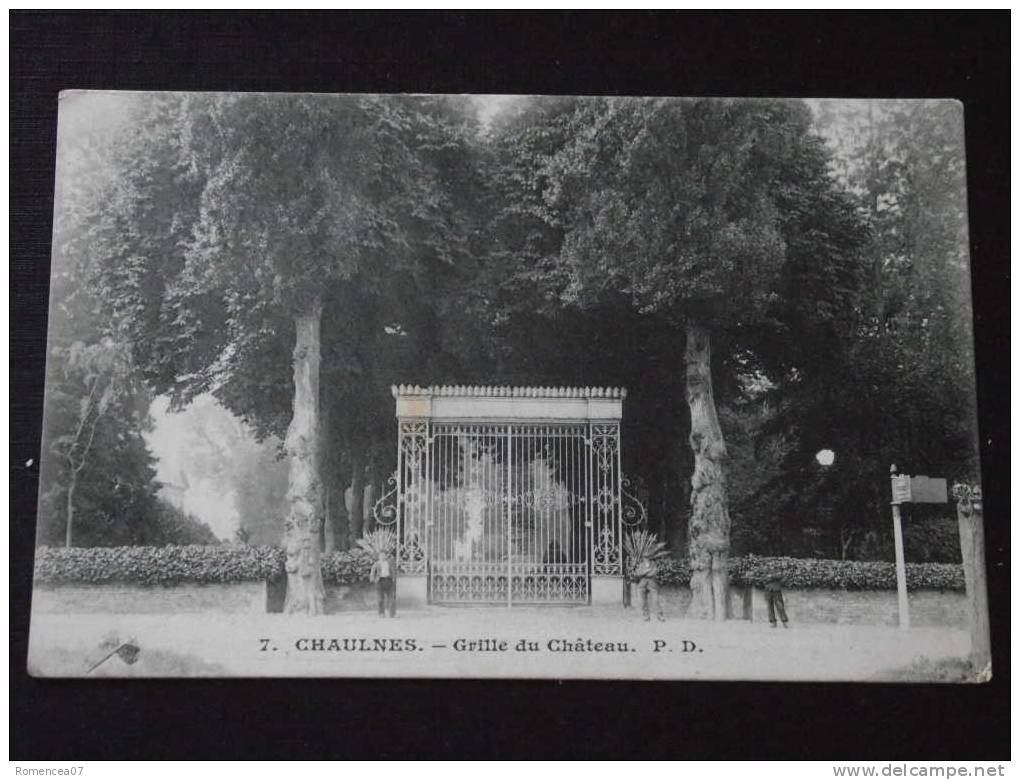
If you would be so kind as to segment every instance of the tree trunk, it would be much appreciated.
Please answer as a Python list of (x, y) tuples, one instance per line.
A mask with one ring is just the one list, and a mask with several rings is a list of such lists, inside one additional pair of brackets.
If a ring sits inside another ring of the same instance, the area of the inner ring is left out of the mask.
[(375, 484), (370, 476), (366, 483), (363, 494), (363, 534), (367, 534), (372, 533), (375, 529), (375, 524), (372, 509), (377, 498), (377, 492)]
[(65, 547), (72, 547), (72, 539), (74, 512), (74, 495), (76, 490), (77, 472), (72, 466), (67, 494), (66, 505), (66, 518)]
[[(336, 549), (341, 550), (350, 549), (354, 543), (350, 536), (350, 530), (348, 517), (348, 513), (346, 507), (345, 490), (341, 487), (334, 489), (335, 501), (334, 519), (335, 527)], [(343, 482), (336, 483), (342, 486)]]
[(324, 485), (323, 489), (324, 501), (324, 513), (323, 546), (324, 552), (331, 553), (336, 550), (336, 544), (333, 511), (332, 491), (328, 485)]
[(331, 428), (331, 404), (326, 401), (326, 392), (320, 395), (320, 431), (319, 470), (322, 489), (323, 513), (322, 548), (324, 553), (333, 553), (336, 549), (335, 517), (336, 509), (334, 496), (335, 474), (335, 460), (332, 449), (328, 443), (328, 433)]
[(317, 301), (295, 317), (296, 335), (293, 357), (294, 392), (292, 419), (286, 436), (285, 445), (289, 460), (289, 478), (287, 496), (290, 508), (285, 523), (284, 542), (286, 554), (287, 588), (285, 612), (304, 612), (310, 614), (322, 614), (324, 593), (320, 564), (320, 531), (322, 519), (321, 485), (319, 475), (319, 391), (321, 303)]
[(347, 509), (351, 544), (354, 545), (364, 532), (364, 508), (365, 474), (364, 451), (360, 445), (354, 445), (351, 452), (351, 483), (345, 496), (345, 504)]
[(724, 463), (727, 453), (713, 398), (711, 372), (710, 332), (706, 327), (691, 323), (687, 327), (686, 364), (686, 388), (691, 417), (690, 445), (694, 456), (694, 467), (691, 482), (691, 515), (689, 521), (688, 547), (692, 574), (690, 583), (692, 598), (689, 614), (695, 618), (725, 620), (728, 582), (728, 558), (730, 546), (730, 521), (725, 484)]
[(369, 475), (364, 493), (363, 522), (364, 532), (369, 533), (377, 529), (373, 512), (376, 503), (385, 492), (385, 481), (377, 451), (372, 453), (368, 471)]

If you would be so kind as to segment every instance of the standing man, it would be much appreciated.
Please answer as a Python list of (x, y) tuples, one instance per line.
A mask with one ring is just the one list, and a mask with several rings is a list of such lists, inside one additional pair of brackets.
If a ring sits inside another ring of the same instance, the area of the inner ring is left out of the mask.
[(777, 628), (777, 613), (782, 622), (784, 628), (788, 627), (788, 620), (782, 590), (782, 581), (780, 575), (774, 575), (767, 580), (764, 588), (767, 600), (769, 621), (772, 628)]
[(389, 617), (395, 617), (396, 606), (395, 601), (395, 577), (394, 564), (385, 550), (380, 550), (370, 572), (370, 581), (377, 584), (378, 600), (378, 616), (385, 616), (388, 601)]
[(665, 621), (659, 597), (657, 578), (657, 565), (651, 557), (646, 556), (641, 558), (634, 570), (634, 576), (637, 581), (638, 591), (640, 595), (643, 616), (645, 621), (650, 621), (650, 611), (654, 610), (659, 621)]

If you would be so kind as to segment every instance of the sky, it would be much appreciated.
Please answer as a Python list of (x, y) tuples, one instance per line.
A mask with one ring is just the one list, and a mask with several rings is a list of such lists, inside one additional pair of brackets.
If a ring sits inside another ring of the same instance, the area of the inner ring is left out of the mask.
[(474, 95), (473, 99), (477, 107), (479, 120), (483, 126), (488, 127), (496, 115), (507, 107), (513, 102), (520, 99), (520, 96), (510, 95)]

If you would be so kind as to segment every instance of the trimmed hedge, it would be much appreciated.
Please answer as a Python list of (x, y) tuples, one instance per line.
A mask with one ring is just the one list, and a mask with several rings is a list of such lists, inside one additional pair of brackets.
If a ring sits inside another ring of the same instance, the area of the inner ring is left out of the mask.
[(285, 556), (281, 549), (267, 546), (249, 546), (241, 547), (188, 545), (190, 546), (62, 548), (40, 547), (35, 553), (35, 578), (37, 582), (53, 584), (95, 584), (126, 582), (143, 585), (173, 585), (181, 583), (231, 583), (271, 579), (283, 573)]
[[(285, 555), (281, 549), (272, 547), (192, 546), (161, 547), (61, 548), (40, 547), (36, 552), (35, 575), (37, 582), (50, 584), (131, 582), (146, 585), (171, 585), (179, 583), (227, 583), (273, 579), (283, 575)], [(730, 560), (731, 583), (738, 586), (762, 587), (771, 577), (778, 576), (786, 588), (809, 589), (888, 590), (897, 587), (894, 563), (747, 556)], [(323, 580), (326, 584), (343, 585), (367, 581), (373, 561), (370, 554), (362, 550), (347, 550), (322, 555)], [(965, 590), (962, 567), (956, 564), (907, 564), (908, 589)], [(659, 582), (663, 585), (688, 585), (691, 573), (686, 559), (667, 557), (659, 560)]]
[[(739, 585), (761, 587), (770, 579), (778, 576), (784, 587), (794, 589), (819, 588), (857, 590), (887, 590), (896, 588), (895, 564), (890, 562), (872, 562), (749, 556), (731, 561), (731, 582)], [(928, 589), (964, 591), (965, 583), (962, 568), (959, 564), (922, 563), (906, 565), (907, 585), (909, 590)]]
[(689, 562), (685, 559), (678, 558), (671, 556), (667, 556), (656, 560), (658, 568), (657, 582), (661, 585), (686, 585), (690, 583), (691, 573)]
[[(761, 557), (750, 555), (743, 558), (730, 559), (730, 584), (746, 587), (763, 587), (771, 578), (778, 577), (786, 589), (801, 589), (893, 590), (897, 588), (895, 566), (892, 562), (870, 562), (817, 559), (801, 559), (786, 557)], [(965, 585), (962, 568), (959, 564), (922, 563), (906, 565), (908, 590), (931, 589), (964, 591)], [(659, 560), (659, 583), (663, 585), (689, 585), (691, 575), (688, 560), (668, 557)]]
[(322, 556), (321, 567), (324, 583), (338, 585), (351, 584), (368, 581), (370, 571), (374, 561), (372, 555), (366, 551), (361, 549), (331, 552)]
[[(167, 546), (163, 547), (105, 547), (87, 548), (39, 547), (35, 560), (35, 578), (37, 582), (51, 584), (95, 584), (126, 582), (147, 585), (172, 585), (180, 583), (226, 583), (265, 580), (284, 576), (285, 555), (282, 549), (266, 546)], [(348, 584), (367, 581), (373, 561), (372, 556), (364, 550), (349, 550), (323, 554), (321, 564), (324, 582), (331, 584)]]

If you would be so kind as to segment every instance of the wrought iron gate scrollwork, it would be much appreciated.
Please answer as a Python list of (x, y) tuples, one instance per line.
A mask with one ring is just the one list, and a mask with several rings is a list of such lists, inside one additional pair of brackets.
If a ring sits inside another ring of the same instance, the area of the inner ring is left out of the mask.
[(396, 531), (397, 520), (398, 480), (396, 471), (386, 479), (385, 488), (382, 494), (373, 505), (372, 514), (376, 527)]
[(430, 451), (429, 425), (427, 421), (415, 420), (400, 423), (397, 477), (398, 496), (396, 508), (398, 548), (397, 552), (398, 572), (406, 574), (419, 574), (427, 572), (427, 538), (430, 515), (427, 476), (429, 467)]
[(647, 527), (648, 517), (647, 509), (643, 502), (639, 499), (631, 479), (624, 474), (621, 478), (621, 497), (622, 507), (621, 520), (624, 527), (629, 530)]
[(403, 575), (426, 575), (428, 599), (433, 603), (578, 604), (589, 603), (593, 577), (622, 576), (622, 539), (624, 526), (645, 521), (644, 509), (624, 487), (630, 483), (621, 474), (619, 421), (515, 422), (401, 418), (398, 427), (398, 465), (373, 511), (378, 525), (395, 529), (399, 572)]
[(592, 572), (597, 575), (622, 575), (622, 529), (620, 521), (620, 500), (619, 431), (619, 424), (592, 424), (591, 429), (591, 444), (592, 464), (590, 489), (592, 496)]

